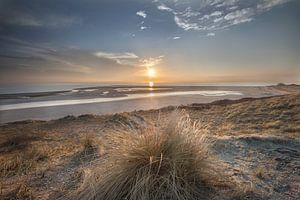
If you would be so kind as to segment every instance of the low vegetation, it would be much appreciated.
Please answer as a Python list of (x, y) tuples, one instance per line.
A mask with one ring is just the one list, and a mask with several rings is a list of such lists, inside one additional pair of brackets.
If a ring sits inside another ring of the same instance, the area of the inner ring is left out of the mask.
[(215, 200), (226, 199), (290, 199), (294, 200), (299, 199), (299, 169), (300, 97), (299, 93), (280, 96), (254, 99), (225, 100), (209, 104), (195, 104), (178, 107), (186, 112), (179, 115), (171, 115), (175, 108), (171, 106), (157, 110), (139, 111), (112, 115), (71, 117), (48, 121), (25, 121), (0, 125), (0, 199), (69, 199), (134, 200), (139, 199), (144, 200), (163, 199), (168, 200), (211, 199)]
[(97, 144), (96, 137), (94, 134), (85, 134), (81, 140), (82, 145), (85, 150), (88, 150), (92, 148)]
[(35, 147), (31, 147), (31, 148), (13, 155), (13, 156), (9, 158), (10, 159), (4, 158), (0, 159), (0, 174), (2, 177), (9, 176), (17, 174), (23, 174), (28, 172), (32, 170), (41, 162), (45, 161), (48, 157), (48, 152), (42, 147), (39, 148)]
[(109, 139), (113, 146), (109, 153), (109, 157), (105, 165), (104, 169), (93, 172), (99, 175), (98, 179), (94, 179), (94, 175), (84, 182), (88, 184), (75, 196), (79, 199), (102, 199), (117, 200), (126, 199), (131, 200), (176, 199), (180, 200), (193, 199), (203, 199), (209, 196), (209, 192), (216, 187), (225, 185), (224, 179), (216, 168), (216, 160), (210, 152), (208, 139), (199, 131), (197, 123), (192, 123), (187, 114), (183, 115), (173, 114), (170, 121), (164, 126), (152, 126), (139, 132), (133, 131), (122, 131), (111, 135)]

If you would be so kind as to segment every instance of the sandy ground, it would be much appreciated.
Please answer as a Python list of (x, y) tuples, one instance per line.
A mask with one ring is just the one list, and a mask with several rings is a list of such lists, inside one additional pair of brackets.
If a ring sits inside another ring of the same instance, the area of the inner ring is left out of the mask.
[[(62, 197), (75, 190), (81, 185), (85, 174), (92, 173), (93, 169), (101, 166), (107, 155), (105, 150), (110, 147), (105, 141), (106, 134), (113, 134), (113, 130), (121, 130), (128, 126), (134, 129), (141, 129), (149, 124), (156, 123), (159, 118), (161, 124), (167, 119), (176, 107), (169, 106), (158, 110), (139, 111), (109, 115), (84, 115), (77, 117), (70, 116), (56, 120), (46, 121), (27, 121), (4, 124), (0, 125), (0, 199), (55, 199)], [(243, 199), (300, 199), (300, 96), (298, 87), (290, 89), (285, 87), (280, 89), (290, 93), (282, 96), (253, 99), (231, 100), (223, 100), (207, 104), (193, 104), (179, 107), (178, 109), (185, 109), (192, 119), (201, 122), (201, 130), (215, 140), (212, 150), (221, 161), (225, 163), (227, 173), (234, 179), (242, 185), (246, 185), (251, 193)], [(94, 143), (91, 148), (87, 148), (87, 138)]]

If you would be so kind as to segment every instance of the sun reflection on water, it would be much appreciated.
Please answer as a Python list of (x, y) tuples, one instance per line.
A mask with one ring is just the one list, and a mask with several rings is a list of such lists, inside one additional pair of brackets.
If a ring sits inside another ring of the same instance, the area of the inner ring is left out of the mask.
[(151, 89), (154, 85), (154, 82), (152, 81), (149, 82), (149, 86)]

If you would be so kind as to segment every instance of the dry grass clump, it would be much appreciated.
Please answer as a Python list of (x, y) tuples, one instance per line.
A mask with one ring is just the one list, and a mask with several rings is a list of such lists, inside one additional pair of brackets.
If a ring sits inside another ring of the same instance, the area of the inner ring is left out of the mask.
[(5, 137), (2, 139), (0, 139), (0, 153), (11, 153), (18, 150), (22, 150), (26, 148), (31, 142), (38, 139), (38, 137), (29, 135), (28, 133), (25, 133), (21, 135), (13, 135), (6, 137)]
[(157, 199), (164, 200), (169, 199), (174, 200), (203, 199), (208, 198), (209, 194), (216, 185), (224, 184), (219, 180), (219, 175), (216, 171), (215, 163), (209, 151), (209, 143), (206, 137), (199, 132), (198, 123), (192, 123), (188, 115), (180, 114), (173, 114), (169, 123), (165, 126), (153, 126), (139, 132), (135, 131), (118, 132), (110, 136), (110, 142), (113, 146), (109, 153), (109, 157), (104, 170), (99, 169), (100, 178), (92, 180), (93, 174), (83, 182), (87, 183), (76, 196), (77, 199), (122, 200), (120, 199), (135, 200), (153, 200)]
[(97, 136), (96, 134), (88, 133), (81, 138), (81, 145), (83, 148), (83, 152), (82, 152), (84, 157), (88, 156), (92, 156), (95, 158), (98, 156), (103, 156), (105, 153), (105, 146), (103, 143), (102, 138)]
[(34, 199), (31, 189), (25, 184), (21, 184), (17, 189), (15, 194), (15, 199), (13, 195), (12, 197), (14, 198), (12, 199), (21, 200), (30, 200)]
[(97, 137), (93, 134), (91, 134), (87, 133), (87, 135), (86, 133), (82, 139), (81, 138), (81, 143), (84, 148), (85, 149), (89, 149), (93, 148), (96, 144), (97, 143), (96, 138)]
[(266, 177), (267, 171), (265, 167), (259, 166), (261, 167), (259, 167), (255, 170), (255, 174), (258, 178), (263, 179)]
[(3, 196), (0, 192), (0, 199), (3, 200), (33, 200), (34, 198), (33, 193), (30, 187), (25, 183), (20, 183), (15, 189), (4, 195)]
[(0, 159), (0, 176), (9, 176), (13, 175), (26, 173), (35, 168), (38, 163), (46, 160), (49, 158), (48, 153), (45, 149), (42, 148), (32, 147), (26, 150), (15, 154), (10, 157), (5, 157)]

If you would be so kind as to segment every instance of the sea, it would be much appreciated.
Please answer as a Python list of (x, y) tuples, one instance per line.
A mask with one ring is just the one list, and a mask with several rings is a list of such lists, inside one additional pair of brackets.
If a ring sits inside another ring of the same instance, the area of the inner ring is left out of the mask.
[(77, 116), (87, 114), (101, 115), (106, 114), (112, 114), (122, 112), (129, 112), (139, 110), (143, 110), (156, 109), (168, 106), (177, 106), (198, 103), (207, 103), (224, 99), (238, 99), (248, 97), (256, 98), (268, 96), (279, 95), (280, 91), (268, 86), (229, 86), (215, 85), (211, 86), (197, 85), (159, 85), (154, 87), (138, 84), (133, 85), (115, 84), (52, 84), (50, 85), (27, 85), (19, 86), (19, 85), (7, 87), (1, 86), (0, 91), (0, 123), (6, 123), (25, 120), (52, 120), (70, 115)]

